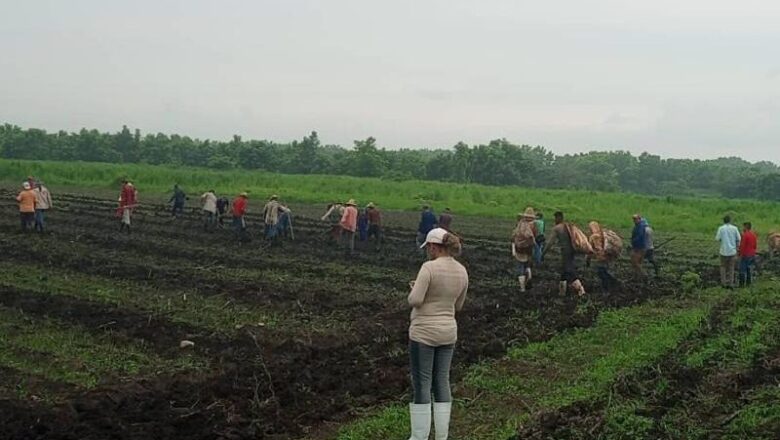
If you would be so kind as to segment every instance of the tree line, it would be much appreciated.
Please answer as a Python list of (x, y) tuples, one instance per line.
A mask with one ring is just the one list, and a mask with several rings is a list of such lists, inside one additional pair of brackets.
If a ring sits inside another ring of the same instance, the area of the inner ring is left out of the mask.
[(637, 156), (625, 151), (594, 151), (585, 153), (557, 155), (541, 146), (517, 145), (502, 138), (479, 145), (458, 144), (447, 150), (423, 149), (381, 149), (373, 137), (355, 141), (352, 148), (321, 144), (317, 132), (288, 143), (281, 143), (264, 140), (244, 140), (238, 135), (227, 141), (202, 140), (175, 134), (142, 134), (125, 126), (117, 133), (108, 133), (85, 129), (75, 132), (50, 133), (36, 128), (25, 129), (6, 123), (0, 128), (0, 158), (19, 159), (103, 162), (206, 167), (216, 169), (240, 169), (299, 174), (328, 174), (383, 178), (397, 180), (419, 179), (504, 186), (512, 185), (546, 188), (563, 188), (605, 191), (623, 191), (655, 195), (681, 195), (780, 200), (780, 167), (769, 161), (753, 163), (734, 157), (705, 160), (663, 158), (646, 153)]

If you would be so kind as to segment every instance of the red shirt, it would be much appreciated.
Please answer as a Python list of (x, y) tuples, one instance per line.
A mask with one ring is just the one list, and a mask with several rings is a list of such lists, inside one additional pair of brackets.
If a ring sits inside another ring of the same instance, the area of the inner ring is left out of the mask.
[(120, 206), (125, 207), (129, 206), (132, 207), (136, 204), (136, 192), (134, 187), (129, 185), (123, 185), (120, 196), (121, 200), (120, 202)]
[(757, 247), (757, 236), (752, 230), (744, 231), (740, 242), (739, 251), (739, 255), (745, 257), (753, 257), (756, 255)]
[(247, 201), (246, 197), (242, 197), (238, 196), (233, 202), (232, 209), (233, 215), (239, 217), (245, 215), (246, 211)]

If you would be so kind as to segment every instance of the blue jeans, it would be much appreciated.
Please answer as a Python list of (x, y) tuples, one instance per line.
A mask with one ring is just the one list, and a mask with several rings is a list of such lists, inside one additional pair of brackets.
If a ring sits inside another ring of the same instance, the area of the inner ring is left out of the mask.
[(436, 402), (452, 402), (449, 378), (451, 362), (454, 352), (454, 344), (439, 346), (431, 346), (415, 341), (410, 341), (409, 345), (410, 355), (410, 367), (413, 390), (414, 404), (430, 404), (432, 393)]
[(752, 284), (752, 268), (755, 264), (755, 257), (740, 257), (739, 276), (739, 283), (741, 286), (748, 285)]
[(43, 209), (36, 209), (35, 212), (35, 229), (38, 230), (43, 231), (44, 229), (44, 222), (45, 210)]

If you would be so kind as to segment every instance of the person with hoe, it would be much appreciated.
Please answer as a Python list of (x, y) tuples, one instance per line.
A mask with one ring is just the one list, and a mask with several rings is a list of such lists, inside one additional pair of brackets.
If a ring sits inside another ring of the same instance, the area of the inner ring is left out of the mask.
[(204, 219), (204, 230), (206, 231), (213, 230), (216, 225), (217, 207), (217, 197), (213, 189), (206, 192), (201, 196), (201, 200)]
[(753, 232), (751, 222), (745, 222), (743, 225), (743, 229), (739, 249), (740, 264), (739, 269), (739, 286), (743, 287), (752, 285), (753, 272), (753, 268), (755, 265), (757, 249), (757, 235)]
[(232, 224), (235, 236), (239, 243), (244, 240), (246, 232), (246, 224), (245, 217), (247, 210), (247, 203), (248, 195), (246, 192), (242, 192), (232, 201), (232, 211), (233, 217)]
[(658, 278), (660, 271), (659, 266), (655, 259), (655, 249), (653, 237), (654, 233), (647, 220), (639, 214), (635, 214), (632, 218), (634, 223), (634, 227), (632, 231), (631, 244), (632, 253), (631, 260), (635, 275), (644, 277), (645, 273), (642, 264), (644, 260), (648, 261), (653, 267), (655, 275)]
[(410, 404), (411, 432), (410, 440), (425, 440), (429, 438), (432, 417), (436, 440), (444, 440), (448, 438), (452, 401), (449, 379), (451, 363), (457, 339), (457, 324), (454, 313), (461, 310), (465, 301), (469, 282), (467, 270), (454, 257), (460, 254), (463, 245), (458, 237), (442, 228), (436, 228), (429, 231), (422, 246), (430, 259), (422, 265), (415, 281), (410, 283), (411, 291), (408, 297), (409, 304), (412, 308), (410, 319), (409, 336), (410, 367), (413, 392), (413, 400)]
[(340, 221), (341, 233), (341, 237), (350, 253), (353, 253), (355, 248), (355, 238), (357, 227), (358, 214), (357, 205), (354, 199), (351, 199), (345, 204), (345, 208)]
[(330, 228), (328, 232), (330, 236), (331, 241), (336, 244), (340, 243), (342, 229), (340, 223), (345, 207), (340, 203), (332, 203), (327, 206), (326, 213), (321, 218), (322, 221), (328, 221)]
[(532, 276), (531, 263), (536, 243), (536, 239), (537, 233), (535, 223), (535, 214), (533, 208), (529, 207), (522, 213), (518, 215), (518, 221), (512, 235), (511, 252), (517, 263), (517, 274), (520, 287), (520, 292), (525, 292), (527, 283), (531, 280)]
[(173, 194), (169, 200), (169, 203), (173, 202), (172, 209), (172, 217), (179, 219), (183, 213), (186, 200), (188, 199), (185, 192), (180, 188), (178, 184), (175, 184), (173, 190)]
[(45, 212), (52, 207), (52, 202), (51, 195), (47, 187), (43, 183), (42, 181), (37, 181), (34, 191), (35, 197), (35, 229), (42, 233), (44, 232), (45, 220)]
[(131, 217), (138, 203), (138, 192), (132, 183), (124, 179), (119, 198), (119, 207), (116, 214), (120, 217), (120, 226), (119, 230), (121, 234), (125, 229), (129, 235), (131, 231)]
[(366, 214), (368, 221), (368, 239), (374, 238), (376, 248), (380, 247), (382, 243), (382, 215), (380, 211), (373, 202), (372, 202), (367, 205)]
[(36, 208), (36, 196), (29, 181), (25, 181), (22, 185), (22, 191), (17, 195), (16, 200), (18, 202), (20, 215), (21, 227), (22, 232), (26, 232), (29, 228), (31, 229), (35, 218)]
[(416, 243), (418, 247), (422, 245), (428, 233), (433, 229), (437, 227), (437, 219), (435, 215), (428, 205), (424, 205), (422, 209), (420, 221), (418, 227), (418, 231), (416, 239)]
[(715, 239), (720, 243), (720, 269), (721, 283), (722, 287), (733, 290), (735, 281), (735, 269), (738, 251), (741, 240), (741, 236), (738, 228), (731, 223), (731, 217), (727, 214), (723, 219), (723, 225), (718, 228)]
[(267, 240), (273, 240), (277, 234), (277, 226), (281, 209), (281, 205), (278, 200), (278, 195), (273, 194), (263, 208), (264, 226), (264, 234)]
[(559, 294), (562, 296), (566, 294), (569, 285), (574, 289), (578, 296), (584, 296), (586, 293), (584, 286), (579, 278), (577, 271), (576, 258), (577, 253), (571, 233), (572, 229), (564, 220), (564, 216), (563, 212), (559, 211), (554, 213), (554, 221), (553, 234), (551, 239), (547, 241), (544, 249), (542, 253), (542, 259), (553, 245), (558, 244), (560, 248), (561, 256), (561, 273), (559, 285)]

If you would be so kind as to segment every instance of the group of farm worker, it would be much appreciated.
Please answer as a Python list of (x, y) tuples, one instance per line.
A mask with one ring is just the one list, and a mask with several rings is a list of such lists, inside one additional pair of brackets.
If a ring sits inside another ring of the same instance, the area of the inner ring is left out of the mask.
[(338, 202), (329, 204), (321, 220), (329, 223), (329, 235), (333, 243), (344, 245), (350, 253), (354, 252), (356, 238), (363, 242), (373, 239), (376, 249), (383, 243), (382, 213), (373, 202), (367, 204), (365, 208), (359, 209), (355, 200), (351, 199), (343, 204)]
[[(718, 228), (715, 238), (720, 244), (719, 254), (720, 258), (720, 268), (721, 286), (728, 289), (734, 289), (736, 282), (735, 269), (739, 260), (738, 285), (742, 287), (751, 285), (756, 264), (757, 246), (757, 236), (753, 229), (751, 222), (744, 222), (742, 233), (732, 222), (731, 216), (727, 215), (723, 219), (723, 225)], [(772, 256), (780, 247), (780, 233), (773, 232), (768, 235), (768, 246)]]
[[(561, 255), (559, 286), (559, 294), (564, 295), (570, 287), (579, 297), (587, 293), (578, 273), (577, 264), (577, 255), (585, 255), (588, 268), (593, 261), (603, 290), (608, 290), (618, 281), (611, 273), (611, 267), (615, 260), (623, 253), (623, 239), (612, 230), (604, 228), (594, 220), (587, 225), (591, 236), (586, 235), (576, 225), (565, 221), (564, 213), (560, 211), (554, 213), (554, 225), (550, 239), (546, 240), (544, 215), (536, 212), (529, 206), (524, 212), (518, 215), (516, 226), (512, 233), (511, 252), (517, 264), (517, 274), (520, 291), (524, 292), (532, 276), (532, 264), (540, 265), (550, 248), (558, 245)], [(631, 261), (636, 275), (644, 275), (643, 261), (649, 262), (653, 267), (655, 275), (659, 275), (659, 266), (655, 259), (654, 252), (653, 231), (648, 221), (637, 213), (633, 217), (634, 226), (631, 241)]]
[(44, 232), (45, 226), (45, 214), (52, 206), (52, 201), (50, 192), (43, 182), (30, 176), (23, 182), (21, 190), (16, 197), (18, 204), (22, 231), (26, 232), (33, 229), (39, 232)]

